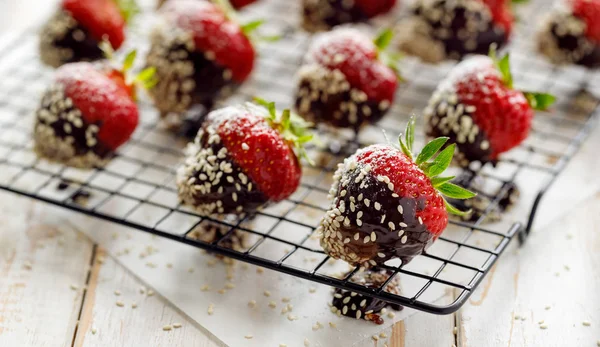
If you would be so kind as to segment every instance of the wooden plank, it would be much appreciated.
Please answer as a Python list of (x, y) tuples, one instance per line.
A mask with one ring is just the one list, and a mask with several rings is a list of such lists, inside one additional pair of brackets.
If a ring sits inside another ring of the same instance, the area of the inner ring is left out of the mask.
[(81, 237), (73, 230), (58, 222), (54, 214), (40, 204), (8, 193), (0, 193), (0, 346), (71, 346), (83, 297), (83, 288), (86, 282), (93, 246), (89, 240)]
[[(455, 336), (453, 332), (455, 324), (455, 319), (454, 315), (447, 315), (441, 316), (420, 312), (417, 313), (402, 321), (398, 322), (388, 329), (385, 330), (383, 335), (378, 336), (378, 340), (373, 342), (375, 347), (402, 347), (425, 346), (436, 346), (450, 347), (455, 344)], [(452, 300), (452, 293), (440, 300), (440, 304), (449, 304)], [(363, 346), (361, 343), (355, 346)]]
[[(211, 338), (209, 333), (199, 326), (192, 320), (174, 308), (163, 298), (156, 293), (149, 297), (149, 288), (144, 287), (142, 282), (112, 258), (103, 250), (99, 248), (91, 273), (79, 326), (76, 335), (74, 346), (80, 347), (103, 346), (188, 346), (209, 347), (222, 346)], [(170, 326), (172, 330), (166, 331), (162, 329), (166, 326)], [(174, 326), (178, 324), (182, 324), (178, 329)]]
[[(597, 194), (583, 203), (568, 215), (555, 222), (545, 230), (538, 230), (533, 233), (524, 247), (519, 249), (514, 245), (487, 277), (466, 306), (459, 312), (459, 346), (595, 346), (600, 338), (600, 271), (600, 226), (597, 221), (600, 208), (600, 194)], [(589, 322), (591, 326), (585, 326), (583, 322)]]

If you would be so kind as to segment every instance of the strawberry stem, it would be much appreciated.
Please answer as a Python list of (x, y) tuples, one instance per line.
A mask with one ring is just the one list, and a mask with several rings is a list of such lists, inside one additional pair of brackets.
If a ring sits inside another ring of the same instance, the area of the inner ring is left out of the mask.
[(134, 17), (138, 15), (141, 11), (139, 6), (135, 0), (114, 0), (114, 1), (119, 9), (123, 18), (127, 24), (130, 24)]
[(398, 66), (400, 61), (404, 57), (398, 52), (390, 52), (388, 49), (392, 41), (394, 34), (393, 30), (389, 28), (384, 28), (378, 35), (374, 41), (378, 54), (378, 58), (387, 66), (394, 71), (399, 81), (403, 81), (404, 80), (401, 74), (401, 72)]

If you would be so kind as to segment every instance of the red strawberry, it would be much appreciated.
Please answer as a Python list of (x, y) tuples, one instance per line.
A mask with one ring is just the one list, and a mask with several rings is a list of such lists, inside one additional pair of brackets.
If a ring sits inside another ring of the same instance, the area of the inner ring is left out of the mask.
[(99, 42), (106, 37), (116, 51), (121, 46), (125, 39), (125, 28), (126, 22), (116, 1), (114, 0), (63, 0), (62, 5), (63, 9), (71, 14), (73, 18), (89, 31), (92, 36)]
[(217, 110), (209, 114), (193, 143), (188, 147), (188, 158), (178, 172), (177, 180), (180, 198), (186, 203), (193, 206), (202, 213), (208, 215), (233, 213), (237, 214), (250, 213), (270, 202), (279, 202), (294, 193), (300, 183), (301, 171), (300, 165), (293, 148), (295, 147), (303, 154), (302, 145), (313, 137), (305, 133), (306, 124), (300, 119), (291, 117), (289, 110), (284, 111), (281, 117), (276, 116), (274, 104), (267, 104), (269, 111), (251, 104)]
[(358, 128), (366, 122), (376, 122), (383, 116), (393, 102), (398, 83), (396, 61), (384, 52), (391, 40), (391, 31), (384, 31), (374, 42), (356, 29), (340, 28), (324, 34), (314, 42), (307, 56), (307, 63), (300, 71), (300, 86), (297, 101), (297, 107), (301, 115), (310, 119), (327, 122), (336, 126)]
[(449, 166), (456, 146), (452, 144), (435, 156), (449, 138), (439, 138), (429, 143), (415, 159), (411, 153), (414, 136), (414, 118), (407, 127), (405, 140), (401, 139), (401, 149), (386, 145), (374, 145), (361, 149), (338, 166), (330, 193), (333, 198), (332, 206), (323, 219), (319, 228), (322, 233), (321, 244), (329, 256), (342, 259), (353, 265), (361, 265), (365, 267), (376, 266), (394, 258), (400, 258), (405, 265), (414, 257), (424, 252), (439, 236), (448, 224), (448, 212), (463, 214), (445, 202), (443, 195), (456, 199), (467, 199), (476, 195), (447, 181), (454, 177), (438, 177)]
[(371, 18), (376, 16), (382, 14), (389, 12), (396, 4), (398, 0), (380, 0), (376, 1), (370, 0), (357, 0), (354, 5), (359, 8), (367, 17)]
[[(135, 51), (127, 55), (122, 72), (111, 68), (100, 68), (89, 63), (76, 63), (66, 64), (57, 70), (55, 83), (44, 95), (40, 108), (38, 109), (34, 133), (36, 151), (43, 157), (69, 165), (86, 168), (104, 165), (115, 150), (128, 140), (138, 125), (138, 109), (135, 103), (134, 87), (125, 82), (124, 75), (131, 66), (135, 57)], [(147, 69), (135, 78), (135, 82), (140, 82), (149, 87), (151, 83), (152, 71)]]
[(514, 21), (514, 17), (511, 6), (512, 0), (482, 0), (489, 8), (493, 17), (495, 23), (504, 29), (506, 36), (509, 37), (512, 31)]
[(161, 11), (165, 24), (157, 27), (147, 59), (147, 65), (157, 67), (158, 86), (151, 91), (151, 95), (162, 116), (174, 115), (179, 124), (189, 126), (188, 133), (193, 137), (200, 125), (202, 119), (186, 123), (189, 119), (202, 117), (185, 117), (191, 109), (194, 114), (206, 114), (213, 106), (216, 101), (227, 96), (248, 78), (253, 69), (256, 55), (253, 45), (247, 35), (259, 22), (254, 22), (243, 27), (228, 17), (224, 9), (207, 1), (190, 0), (168, 1)]
[(255, 50), (250, 40), (243, 31), (239, 24), (230, 20), (222, 8), (209, 2), (193, 0), (182, 0), (167, 3), (164, 9), (165, 15), (172, 20), (177, 27), (192, 34), (195, 45), (195, 49), (213, 57), (216, 62), (225, 68), (230, 69), (234, 80), (241, 83), (247, 79), (253, 69), (255, 58)]
[(249, 5), (257, 1), (258, 0), (230, 0), (231, 5), (235, 8), (238, 9)]
[(572, 11), (574, 15), (582, 19), (586, 25), (586, 37), (595, 42), (600, 44), (600, 0), (571, 0)]
[(494, 53), (492, 58), (484, 56), (477, 56), (466, 60), (458, 65), (442, 83), (432, 98), (425, 114), (427, 125), (427, 134), (432, 137), (449, 136), (451, 143), (457, 143), (459, 152), (457, 156), (462, 166), (468, 166), (471, 161), (495, 162), (500, 154), (514, 148), (527, 138), (534, 114), (534, 109), (543, 110), (549, 107), (555, 99), (552, 95), (526, 92), (514, 90), (510, 71), (508, 54), (498, 61)]
[(337, 25), (348, 23), (363, 22), (368, 20), (373, 17), (387, 13), (397, 4), (398, 0), (356, 0), (352, 1), (342, 0), (303, 0), (303, 13), (304, 17), (303, 24), (304, 28), (309, 31), (325, 31)]

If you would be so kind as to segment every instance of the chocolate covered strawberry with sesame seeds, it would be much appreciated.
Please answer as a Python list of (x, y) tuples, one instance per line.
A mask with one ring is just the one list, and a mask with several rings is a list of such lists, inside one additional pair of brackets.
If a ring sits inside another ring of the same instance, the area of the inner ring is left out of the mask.
[(242, 215), (254, 212), (272, 202), (279, 202), (294, 193), (299, 185), (302, 172), (298, 156), (305, 156), (304, 145), (313, 138), (306, 130), (309, 125), (297, 116), (292, 115), (288, 109), (278, 115), (274, 104), (260, 101), (265, 107), (249, 104), (229, 107), (211, 112), (207, 117), (194, 141), (188, 146), (187, 157), (177, 173), (177, 182), (180, 199), (203, 215), (214, 216), (231, 214)]
[(508, 42), (512, 30), (513, 18), (509, 0), (417, 0), (413, 5), (412, 16), (399, 24), (396, 31), (399, 47), (405, 53), (416, 56), (429, 63), (435, 63), (450, 59), (459, 60), (469, 54), (486, 54), (493, 43), (500, 48)]
[[(332, 305), (335, 309), (335, 312), (348, 317), (370, 321), (379, 325), (383, 324), (384, 320), (380, 314), (385, 307), (390, 307), (395, 310), (400, 310), (404, 307), (394, 304), (390, 304), (382, 300), (360, 294), (347, 290), (336, 288), (333, 295)], [(352, 277), (351, 282), (368, 288), (377, 289), (381, 287), (394, 272), (386, 269), (376, 267), (358, 272)], [(395, 276), (383, 289), (390, 294), (400, 295), (400, 281), (399, 276)], [(343, 276), (345, 277), (350, 273), (347, 273)]]
[(257, 27), (256, 22), (243, 26), (236, 22), (230, 9), (207, 1), (190, 0), (168, 1), (160, 10), (161, 21), (154, 31), (152, 37), (152, 44), (147, 57), (147, 65), (156, 67), (159, 83), (150, 93), (155, 105), (163, 117), (173, 115), (176, 124), (186, 118), (186, 112), (205, 112), (211, 109), (216, 101), (227, 96), (248, 79), (253, 69), (256, 55), (254, 47), (248, 35)]
[(321, 34), (314, 41), (299, 72), (299, 85), (297, 93), (296, 108), (300, 115), (317, 124), (322, 123), (337, 127), (353, 129), (357, 131), (365, 124), (374, 123), (381, 119), (391, 107), (398, 86), (397, 57), (386, 51), (392, 39), (392, 30), (384, 30), (374, 41), (357, 29), (347, 28), (339, 28), (330, 32)]
[(568, 0), (548, 14), (543, 21), (537, 37), (538, 50), (554, 64), (575, 64), (595, 68), (600, 67), (600, 0)]
[[(85, 62), (66, 64), (57, 70), (54, 82), (44, 94), (36, 115), (33, 134), (35, 151), (40, 157), (67, 165), (82, 168), (100, 167), (106, 164), (117, 149), (128, 140), (138, 125), (138, 109), (135, 101), (135, 85), (127, 81), (126, 74), (133, 64), (135, 57), (135, 50), (126, 56), (122, 71), (108, 66), (93, 65)], [(152, 87), (153, 69), (145, 70), (133, 79), (133, 83), (140, 83), (147, 87)]]
[(302, 0), (303, 10), (303, 25), (304, 29), (311, 32), (322, 31), (326, 31), (335, 26), (342, 24), (363, 22), (380, 15), (390, 12), (397, 4), (398, 0)]
[(555, 97), (544, 93), (525, 92), (514, 89), (508, 53), (501, 58), (496, 57), (495, 50), (491, 49), (490, 56), (474, 56), (458, 64), (438, 87), (424, 112), (426, 123), (426, 134), (433, 138), (441, 136), (449, 137), (448, 143), (457, 144), (456, 162), (463, 167), (468, 167), (472, 162), (487, 163), (496, 163), (499, 155), (517, 146), (525, 140), (529, 133), (534, 115), (534, 110), (545, 110), (553, 104)]
[(44, 25), (40, 33), (40, 55), (43, 62), (48, 65), (55, 67), (72, 62), (101, 60), (104, 56), (99, 46), (102, 41), (107, 40), (115, 51), (119, 49), (125, 40), (125, 29), (127, 24), (139, 10), (134, 0), (64, 0), (60, 2), (60, 7), (53, 17)]
[(416, 256), (423, 253), (443, 232), (448, 222), (448, 213), (464, 214), (445, 201), (444, 195), (450, 198), (461, 199), (472, 198), (475, 194), (448, 181), (455, 177), (439, 177), (450, 164), (456, 145), (449, 146), (437, 154), (449, 138), (443, 137), (434, 140), (427, 144), (415, 159), (412, 153), (412, 144), (414, 140), (414, 118), (408, 123), (405, 139), (400, 139), (400, 149), (388, 144), (377, 144), (360, 149), (338, 166), (330, 192), (330, 197), (334, 200), (320, 223), (321, 244), (327, 254), (334, 258), (345, 260), (352, 265), (368, 268), (382, 264), (391, 259), (400, 258), (405, 265)]

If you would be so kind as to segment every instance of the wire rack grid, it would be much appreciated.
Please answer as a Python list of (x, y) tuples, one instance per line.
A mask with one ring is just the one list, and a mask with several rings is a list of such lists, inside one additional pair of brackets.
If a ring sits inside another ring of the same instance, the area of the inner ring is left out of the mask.
[[(175, 183), (175, 169), (182, 159), (182, 149), (185, 143), (161, 127), (157, 113), (146, 100), (141, 103), (142, 123), (130, 141), (105, 169), (83, 171), (51, 164), (37, 158), (32, 152), (30, 132), (33, 122), (32, 117), (41, 93), (51, 80), (52, 72), (41, 66), (37, 57), (35, 31), (28, 32), (0, 39), (0, 73), (4, 76), (0, 82), (0, 189), (16, 193), (226, 256), (305, 279), (375, 297), (385, 301), (437, 314), (449, 314), (462, 306), (516, 235), (523, 241), (531, 228), (537, 207), (543, 195), (581, 145), (597, 117), (597, 101), (591, 97), (585, 102), (574, 103), (570, 98), (561, 98), (554, 112), (537, 116), (530, 138), (520, 147), (501, 159), (497, 168), (484, 167), (477, 170), (475, 177), (486, 182), (485, 187), (472, 187), (487, 199), (479, 217), (473, 222), (452, 221), (449, 229), (428, 252), (407, 265), (391, 262), (383, 266), (392, 273), (380, 288), (368, 288), (352, 281), (358, 267), (340, 277), (324, 271), (331, 262), (320, 247), (314, 232), (320, 217), (328, 209), (326, 198), (335, 166), (347, 155), (313, 147), (309, 153), (318, 159), (316, 167), (306, 167), (300, 189), (289, 199), (243, 220), (219, 220), (198, 215), (178, 201)], [(277, 43), (262, 46), (260, 57), (253, 80), (241, 88), (227, 103), (246, 101), (258, 94), (282, 106), (292, 106), (295, 87), (294, 75), (310, 40), (308, 35), (297, 29), (295, 19), (272, 21), (273, 30), (286, 33), (285, 39)], [(371, 127), (360, 134), (360, 143), (378, 142), (382, 129), (391, 134), (398, 134), (411, 114), (420, 114), (436, 85), (453, 65), (448, 63), (435, 66), (422, 65), (417, 60), (406, 59), (402, 66), (408, 83), (400, 87), (394, 107), (378, 126)], [(573, 95), (589, 78), (583, 69), (552, 67), (531, 54), (531, 29), (523, 26), (512, 44), (516, 80), (530, 89), (548, 90), (558, 95)], [(525, 172), (542, 182), (529, 204), (521, 209), (531, 209), (520, 221), (488, 225), (490, 215), (507, 195), (510, 185)], [(268, 17), (268, 13), (300, 13), (298, 5), (272, 0), (265, 1), (249, 9), (245, 17)], [(193, 238), (193, 232), (215, 224), (222, 228), (221, 236), (209, 243)], [(233, 249), (226, 244), (235, 233), (246, 233), (252, 242), (241, 249)], [(455, 290), (455, 299), (451, 304), (441, 305), (435, 302), (439, 287)], [(403, 284), (412, 283), (398, 295), (387, 292), (385, 287), (395, 276), (399, 276)], [(543, 0), (524, 8), (522, 15), (536, 15), (543, 5)], [(473, 242), (474, 234), (488, 238), (485, 245)], [(130, 41), (130, 45), (143, 48), (147, 43), (140, 39)], [(321, 137), (341, 137), (322, 129)], [(462, 276), (447, 276), (449, 268)]]

